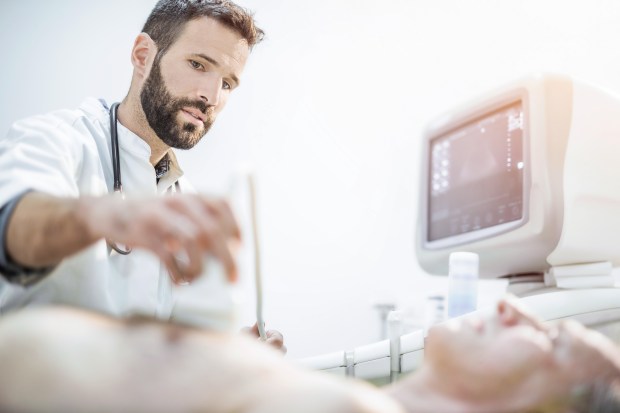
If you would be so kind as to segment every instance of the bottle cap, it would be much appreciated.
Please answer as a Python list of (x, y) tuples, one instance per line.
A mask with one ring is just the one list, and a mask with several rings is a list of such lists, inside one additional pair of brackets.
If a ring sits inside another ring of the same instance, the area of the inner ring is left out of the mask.
[(449, 269), (450, 275), (457, 274), (465, 274), (472, 275), (478, 277), (479, 259), (478, 254), (470, 252), (452, 252), (449, 257)]

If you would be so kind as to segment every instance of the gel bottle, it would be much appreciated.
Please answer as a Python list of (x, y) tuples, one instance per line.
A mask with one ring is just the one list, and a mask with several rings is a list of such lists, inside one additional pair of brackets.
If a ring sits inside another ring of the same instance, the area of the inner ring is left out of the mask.
[(447, 318), (457, 317), (476, 310), (477, 306), (477, 299), (479, 264), (479, 258), (476, 253), (466, 252), (454, 252), (450, 254), (449, 261), (448, 297)]

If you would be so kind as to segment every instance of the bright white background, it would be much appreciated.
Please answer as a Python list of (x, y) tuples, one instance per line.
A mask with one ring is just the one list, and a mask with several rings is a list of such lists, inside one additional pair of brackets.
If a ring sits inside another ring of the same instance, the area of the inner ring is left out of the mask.
[[(416, 209), (420, 135), (425, 123), (442, 112), (500, 84), (538, 70), (570, 73), (620, 93), (620, 2), (613, 0), (382, 0), (244, 0), (239, 3), (255, 11), (258, 22), (267, 31), (267, 39), (255, 49), (240, 87), (210, 133), (197, 148), (181, 156), (184, 168), (199, 190), (223, 193), (237, 163), (252, 161), (258, 174), (260, 225), (262, 233), (268, 326), (284, 331), (291, 357), (296, 358), (358, 346), (379, 339), (378, 317), (370, 303), (391, 298), (401, 306), (419, 305), (428, 291), (442, 287), (441, 279), (424, 276), (416, 264), (413, 239)], [(63, 107), (75, 107), (88, 95), (119, 101), (128, 89), (131, 73), (129, 49), (155, 1), (145, 0), (93, 2), (82, 0), (1, 0), (0, 5), (0, 130), (3, 134), (14, 119)]]

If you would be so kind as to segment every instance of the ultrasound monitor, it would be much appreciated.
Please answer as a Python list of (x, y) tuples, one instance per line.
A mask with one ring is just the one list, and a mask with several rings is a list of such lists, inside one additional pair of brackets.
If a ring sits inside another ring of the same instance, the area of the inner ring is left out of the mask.
[(524, 189), (523, 128), (523, 104), (520, 99), (430, 140), (428, 149), (429, 165), (428, 175), (429, 183), (427, 241), (429, 245), (447, 243), (464, 242), (468, 239), (487, 236), (504, 232), (521, 225), (526, 221), (523, 208)]
[(537, 74), (519, 80), (485, 95), (441, 116), (428, 124), (423, 138), (420, 205), (418, 209), (417, 256), (421, 267), (432, 274), (447, 274), (448, 255), (454, 251), (469, 251), (479, 253), (481, 276), (488, 277), (545, 272), (550, 266), (607, 261), (620, 266), (620, 177), (620, 146), (620, 99), (609, 92), (567, 76), (546, 74)]

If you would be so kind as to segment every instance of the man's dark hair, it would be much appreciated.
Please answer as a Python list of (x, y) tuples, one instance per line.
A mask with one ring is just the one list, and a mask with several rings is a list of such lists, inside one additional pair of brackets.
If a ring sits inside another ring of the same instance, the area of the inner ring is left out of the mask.
[(264, 32), (256, 26), (252, 13), (247, 10), (228, 0), (160, 0), (156, 5), (149, 16), (142, 30), (150, 36), (157, 45), (159, 58), (165, 54), (167, 50), (177, 39), (187, 22), (202, 17), (208, 17), (213, 19), (236, 32), (247, 41), (250, 49), (264, 38)]

